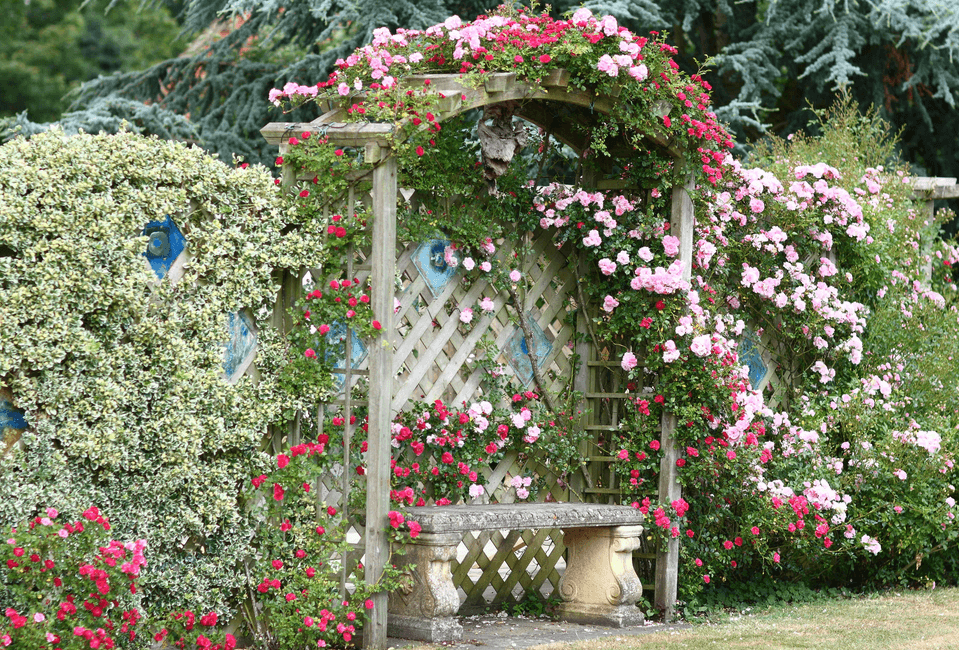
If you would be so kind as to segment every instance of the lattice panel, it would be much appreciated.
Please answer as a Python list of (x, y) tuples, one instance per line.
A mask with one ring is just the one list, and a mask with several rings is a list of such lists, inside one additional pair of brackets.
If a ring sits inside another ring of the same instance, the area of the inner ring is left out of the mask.
[[(471, 363), (471, 359), (482, 354), (478, 347), (485, 339), (501, 352), (497, 362), (510, 375), (515, 390), (536, 388), (530, 374), (523, 375), (524, 338), (509, 293), (497, 291), (481, 276), (464, 283), (463, 275), (443, 261), (444, 239), (410, 246), (397, 258), (403, 288), (396, 317), (395, 368), (398, 378), (392, 409), (401, 410), (413, 401), (442, 399), (450, 405), (481, 399), (486, 370)], [(463, 592), (462, 612), (478, 611), (507, 602), (517, 602), (534, 590), (548, 596), (558, 585), (564, 565), (561, 531), (480, 531), (466, 534), (453, 567), (454, 581)], [(559, 393), (570, 384), (573, 328), (565, 322), (576, 280), (565, 250), (557, 250), (550, 233), (543, 233), (529, 244), (526, 255), (512, 263), (522, 271), (525, 285), (519, 295), (534, 334), (533, 348), (546, 390)], [(479, 468), (489, 483), (482, 501), (510, 501), (516, 498), (508, 483), (512, 476), (533, 473), (544, 477), (548, 483), (537, 499), (568, 501), (571, 495), (546, 468), (518, 458), (513, 451), (496, 465)], [(512, 260), (513, 248), (503, 243), (496, 254), (498, 260)], [(484, 296), (493, 299), (494, 310), (484, 314), (477, 305)], [(459, 317), (463, 308), (474, 309), (474, 320), (466, 326)]]
[[(617, 446), (612, 439), (620, 428), (625, 409), (635, 408), (629, 401), (645, 395), (651, 401), (656, 380), (655, 375), (639, 375), (627, 393), (626, 374), (620, 367), (622, 350), (610, 344), (589, 347), (587, 360), (587, 386), (584, 394), (586, 415), (583, 420), (583, 427), (592, 434), (582, 451), (588, 462), (585, 474), (575, 485), (586, 502), (621, 503), (621, 495), (617, 476), (612, 465), (620, 461), (610, 454), (611, 449)], [(652, 499), (656, 494), (656, 485), (649, 485), (649, 495)], [(637, 350), (641, 368), (643, 355)]]
[[(519, 602), (530, 593), (537, 592), (546, 598), (558, 587), (565, 564), (561, 530), (553, 529), (536, 531), (476, 531), (465, 534), (457, 558), (452, 564), (454, 582), (462, 592), (463, 602), (460, 612), (473, 613), (506, 604)], [(494, 467), (486, 467), (482, 470), (487, 478), (490, 495), (484, 495), (483, 501), (507, 503), (515, 500), (515, 491), (509, 489), (509, 479), (513, 476), (531, 472), (547, 477), (547, 485), (539, 494), (536, 500), (571, 501), (571, 493), (553, 478), (546, 468), (527, 461), (521, 461), (515, 452), (510, 452)]]
[[(499, 360), (506, 373), (512, 373), (516, 389), (534, 385), (525, 377), (518, 377), (509, 356), (510, 344), (519, 330), (509, 295), (495, 290), (483, 277), (467, 282), (434, 256), (433, 268), (422, 269), (422, 244), (407, 249), (397, 260), (404, 287), (396, 317), (395, 368), (398, 386), (393, 402), (393, 411), (402, 410), (410, 401), (443, 399), (445, 403), (455, 404), (474, 399), (481, 393), (485, 370), (471, 365), (472, 356), (481, 354), (476, 348), (486, 336), (495, 349), (504, 351)], [(570, 292), (574, 289), (574, 277), (564, 251), (557, 251), (548, 232), (535, 240), (520, 266), (528, 285), (522, 298), (525, 315), (540, 332), (541, 369), (546, 389), (555, 391), (569, 379), (572, 352), (568, 345), (573, 331), (564, 325)], [(494, 311), (482, 313), (477, 305), (484, 296), (493, 299)], [(460, 314), (466, 307), (474, 310), (474, 320), (467, 325), (460, 322)], [(510, 257), (513, 249), (504, 244), (496, 254), (501, 261)], [(435, 240), (431, 245), (438, 248), (443, 240)]]
[(463, 547), (468, 549), (464, 557), (452, 563), (453, 579), (462, 594), (461, 614), (473, 614), (494, 607), (521, 602), (529, 593), (537, 592), (546, 598), (558, 588), (561, 572), (565, 568), (563, 536), (561, 531), (553, 529), (515, 530), (465, 533)]

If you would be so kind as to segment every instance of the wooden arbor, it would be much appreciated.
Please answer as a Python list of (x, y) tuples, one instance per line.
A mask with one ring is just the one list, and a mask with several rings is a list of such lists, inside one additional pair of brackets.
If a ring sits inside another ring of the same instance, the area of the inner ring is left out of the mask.
[[(367, 267), (372, 283), (372, 306), (375, 318), (383, 325), (382, 333), (370, 347), (368, 359), (369, 385), (369, 448), (367, 454), (366, 579), (373, 583), (381, 576), (389, 555), (386, 533), (388, 523), (391, 438), (390, 426), (392, 415), (402, 407), (405, 398), (397, 399), (399, 393), (410, 395), (394, 381), (398, 365), (394, 337), (394, 280), (397, 269), (396, 217), (398, 197), (397, 162), (390, 145), (405, 138), (412, 124), (344, 122), (345, 110), (330, 106), (328, 112), (310, 123), (270, 123), (260, 131), (269, 142), (279, 146), (281, 155), (287, 150), (289, 137), (308, 131), (326, 136), (335, 146), (363, 148), (365, 161), (374, 165), (372, 182), (373, 240)], [(618, 100), (615, 96), (600, 96), (568, 86), (569, 74), (563, 70), (553, 70), (537, 87), (517, 80), (514, 73), (490, 74), (480, 88), (465, 87), (457, 75), (410, 76), (399, 83), (420, 88), (428, 78), (430, 90), (439, 96), (437, 120), (443, 121), (466, 111), (510, 102), (512, 114), (535, 124), (580, 154), (588, 147), (588, 128), (607, 120)], [(674, 180), (672, 195), (671, 232), (680, 238), (679, 258), (684, 262), (684, 280), (690, 279), (693, 250), (694, 215), (690, 195), (694, 185), (691, 177)], [(675, 463), (679, 453), (674, 441), (675, 417), (666, 413), (662, 423), (662, 458), (659, 487), (660, 500), (669, 502), (681, 498)], [(657, 559), (655, 604), (670, 617), (676, 596), (678, 565), (678, 539), (672, 539), (666, 552)], [(386, 593), (380, 593), (374, 600), (373, 615), (364, 635), (365, 647), (386, 648)], [(639, 136), (650, 146), (668, 154), (683, 169), (684, 154), (656, 128)], [(626, 160), (635, 155), (632, 145), (621, 135), (606, 143), (612, 157)], [(592, 179), (596, 189), (626, 189), (621, 182)], [(670, 111), (668, 102), (654, 105), (654, 121), (660, 121)], [(291, 185), (297, 181), (292, 170), (284, 169), (284, 182)], [(577, 388), (586, 392), (586, 372), (577, 377)], [(625, 394), (601, 394), (601, 398), (623, 399)]]

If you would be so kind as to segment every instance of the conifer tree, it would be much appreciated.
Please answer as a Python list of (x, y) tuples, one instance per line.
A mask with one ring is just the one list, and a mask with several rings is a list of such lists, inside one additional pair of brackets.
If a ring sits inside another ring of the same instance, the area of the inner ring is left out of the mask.
[[(633, 31), (664, 30), (681, 50), (677, 60), (690, 72), (709, 59), (715, 65), (706, 77), (713, 84), (716, 110), (745, 143), (769, 130), (782, 134), (804, 127), (811, 116), (807, 108), (829, 106), (838, 91), (847, 91), (863, 106), (876, 105), (895, 127), (903, 127), (904, 157), (918, 166), (918, 174), (959, 176), (959, 152), (955, 134), (959, 132), (959, 0), (790, 0), (752, 1), (590, 0), (585, 3), (596, 13), (611, 13)], [(270, 161), (273, 155), (257, 133), (269, 121), (311, 120), (312, 114), (283, 115), (267, 101), (268, 91), (289, 81), (311, 84), (325, 79), (337, 59), (369, 41), (376, 26), (423, 28), (455, 14), (467, 20), (491, 7), (479, 0), (194, 0), (184, 4), (180, 19), (187, 34), (198, 34), (218, 23), (224, 34), (204, 47), (138, 72), (102, 77), (84, 86), (70, 120), (82, 125), (87, 107), (109, 95), (158, 105), (156, 112), (140, 117), (142, 129), (152, 132), (167, 111), (190, 119), (202, 144), (225, 159), (239, 153), (249, 160)], [(558, 16), (580, 3), (573, 0), (556, 0), (550, 10)]]

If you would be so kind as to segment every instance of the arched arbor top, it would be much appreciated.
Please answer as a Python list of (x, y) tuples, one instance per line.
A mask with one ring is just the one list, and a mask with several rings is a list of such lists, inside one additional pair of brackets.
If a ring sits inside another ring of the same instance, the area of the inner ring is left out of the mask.
[[(490, 73), (481, 86), (464, 85), (461, 74), (411, 75), (400, 80), (401, 87), (421, 88), (428, 84), (430, 92), (437, 94), (438, 121), (447, 120), (467, 111), (510, 102), (515, 105), (514, 115), (537, 125), (580, 154), (588, 147), (588, 132), (600, 123), (608, 121), (619, 101), (617, 94), (599, 94), (571, 86), (569, 71), (555, 68), (537, 84), (518, 79), (516, 73)], [(326, 101), (327, 112), (309, 123), (273, 122), (261, 129), (261, 133), (267, 141), (282, 148), (291, 136), (306, 131), (323, 134), (333, 143), (342, 146), (365, 147), (365, 162), (378, 162), (392, 143), (402, 143), (416, 129), (408, 119), (397, 123), (354, 121), (346, 121), (347, 110)], [(655, 127), (632, 136), (675, 159), (682, 159), (686, 152), (663, 129)], [(628, 134), (620, 133), (606, 145), (612, 158), (628, 158), (634, 155)], [(647, 108), (657, 124), (670, 114), (673, 105), (660, 99)]]

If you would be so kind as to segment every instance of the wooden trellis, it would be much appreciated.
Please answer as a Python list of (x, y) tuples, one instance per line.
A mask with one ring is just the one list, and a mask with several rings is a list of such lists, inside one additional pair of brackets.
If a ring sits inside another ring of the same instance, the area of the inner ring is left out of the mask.
[[(593, 414), (582, 424), (598, 437), (617, 425), (619, 404), (625, 397), (611, 358), (587, 342), (574, 343), (577, 297), (575, 260), (564, 247), (557, 249), (550, 233), (544, 232), (518, 250), (525, 251), (517, 262), (528, 281), (517, 310), (512, 297), (499, 294), (481, 278), (468, 283), (435, 256), (444, 241), (419, 242), (397, 249), (395, 220), (398, 198), (396, 159), (389, 152), (390, 139), (398, 132), (392, 124), (342, 122), (343, 110), (335, 107), (310, 124), (270, 124), (261, 131), (283, 154), (290, 136), (305, 131), (321, 133), (338, 146), (363, 148), (365, 161), (372, 164), (373, 247), (350, 274), (371, 277), (373, 314), (383, 325), (383, 336), (371, 344), (366, 358), (354, 371), (347, 362), (346, 386), (361, 372), (369, 373), (369, 449), (367, 453), (367, 527), (355, 529), (365, 538), (367, 580), (377, 580), (388, 555), (385, 538), (390, 462), (390, 417), (413, 401), (441, 399), (452, 405), (477, 399), (485, 371), (473, 366), (471, 357), (482, 339), (491, 340), (517, 387), (528, 384), (522, 355), (509, 353), (511, 344), (536, 359), (547, 391), (558, 392), (569, 384), (586, 395), (585, 409)], [(485, 607), (491, 602), (517, 600), (530, 591), (547, 592), (558, 585), (564, 549), (560, 530), (467, 533), (453, 575), (466, 597), (462, 611)], [(589, 124), (605, 118), (617, 99), (567, 87), (569, 73), (556, 69), (535, 88), (517, 81), (514, 74), (492, 74), (481, 88), (464, 87), (454, 75), (432, 76), (430, 88), (440, 96), (438, 112), (444, 120), (464, 111), (507, 101), (519, 106), (516, 115), (546, 129), (562, 142), (580, 152), (588, 144), (578, 130), (557, 128), (557, 105), (571, 106), (566, 118)], [(596, 439), (582, 451), (594, 464), (574, 486), (553, 479), (541, 495), (556, 500), (615, 500), (615, 481)], [(693, 245), (692, 180), (673, 188), (672, 231), (680, 240), (680, 257), (685, 263), (685, 279), (689, 279)], [(548, 475), (549, 467), (529, 466), (513, 452), (494, 466), (483, 468), (494, 500), (510, 500), (504, 479), (525, 471)], [(672, 540), (669, 551), (657, 560), (656, 601), (670, 616), (676, 593), (678, 540)], [(671, 437), (676, 420), (668, 415), (663, 419), (663, 460), (658, 491), (663, 498), (679, 498), (679, 485), (675, 475), (676, 449)], [(385, 593), (379, 595), (363, 638), (367, 647), (385, 647), (386, 629)], [(468, 327), (458, 319), (461, 308), (474, 308), (481, 297), (492, 297), (494, 308), (488, 313), (477, 312)], [(662, 133), (656, 130), (643, 134), (649, 144), (681, 159)], [(329, 496), (345, 492), (345, 484), (325, 478)], [(504, 260), (518, 242), (498, 242), (498, 255)], [(516, 322), (525, 322), (535, 340), (528, 342)], [(339, 406), (348, 412), (352, 406), (347, 390)], [(416, 77), (402, 81), (422, 88), (425, 78)], [(668, 113), (668, 105), (655, 106), (658, 118)], [(614, 154), (628, 156), (633, 149), (628, 144)], [(288, 292), (299, 291), (296, 281), (286, 283)], [(574, 369), (574, 355), (585, 361)], [(341, 200), (362, 200), (353, 194)], [(348, 455), (342, 469), (351, 465)]]

